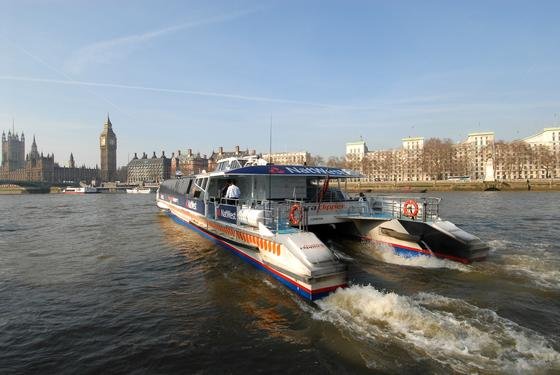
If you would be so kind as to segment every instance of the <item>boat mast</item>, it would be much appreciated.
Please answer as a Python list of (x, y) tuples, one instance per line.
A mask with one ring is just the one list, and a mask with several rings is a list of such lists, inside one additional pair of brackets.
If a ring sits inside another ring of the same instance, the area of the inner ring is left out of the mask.
[(270, 115), (269, 134), (269, 160), (268, 165), (269, 185), (268, 200), (272, 199), (271, 195), (272, 177), (271, 173), (272, 159), (272, 115)]

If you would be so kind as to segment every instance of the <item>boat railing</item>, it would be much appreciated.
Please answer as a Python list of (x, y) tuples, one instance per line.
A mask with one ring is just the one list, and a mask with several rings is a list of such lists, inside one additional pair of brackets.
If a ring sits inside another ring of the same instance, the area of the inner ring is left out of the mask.
[(268, 228), (277, 233), (279, 232), (293, 229), (290, 223), (289, 216), (289, 206), (286, 202), (280, 201), (263, 201), (264, 213), (264, 225)]
[[(283, 201), (244, 199), (227, 199), (223, 198), (209, 203), (209, 217), (239, 225), (242, 224), (248, 224), (254, 226), (258, 226), (258, 222), (262, 222), (267, 228), (274, 232), (291, 229), (289, 221), (289, 206)], [(252, 220), (247, 217), (241, 218), (241, 216), (248, 213), (255, 214), (252, 218)]]
[(439, 218), (439, 205), (442, 198), (434, 197), (419, 197), (419, 198), (400, 196), (376, 196), (374, 197), (368, 197), (370, 215), (388, 217), (398, 219), (404, 219), (417, 220), (425, 222), (430, 221), (434, 221)]

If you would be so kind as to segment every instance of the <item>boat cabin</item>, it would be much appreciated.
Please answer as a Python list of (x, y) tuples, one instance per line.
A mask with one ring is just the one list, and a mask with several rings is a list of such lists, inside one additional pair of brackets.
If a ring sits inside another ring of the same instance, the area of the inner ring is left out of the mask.
[[(229, 158), (219, 161), (215, 171), (166, 181), (160, 185), (159, 194), (168, 196), (175, 203), (213, 219), (239, 223), (238, 216), (242, 224), (247, 221), (246, 215), (258, 219), (268, 226), (288, 226), (301, 223), (303, 212), (299, 213), (298, 219), (289, 220), (290, 210), (294, 205), (310, 205), (309, 211), (330, 210), (334, 214), (344, 208), (343, 202), (353, 201), (333, 181), (337, 183), (342, 179), (360, 177), (356, 172), (339, 168), (273, 165), (267, 164), (265, 160), (254, 157), (246, 158)], [(225, 193), (230, 180), (240, 189), (239, 199), (225, 199)], [(258, 225), (256, 220), (249, 220), (254, 224)]]

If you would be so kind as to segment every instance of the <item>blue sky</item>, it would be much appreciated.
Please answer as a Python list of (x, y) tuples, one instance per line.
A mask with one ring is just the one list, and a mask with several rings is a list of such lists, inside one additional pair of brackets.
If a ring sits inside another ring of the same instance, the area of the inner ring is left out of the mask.
[(458, 141), (475, 131), (495, 131), (497, 138), (507, 140), (523, 137), (560, 122), (560, 2), (556, 1), (413, 1), (129, 1), (3, 0), (0, 5), (0, 129), (10, 129), (14, 117), (16, 130), (25, 132), (29, 139), (36, 133), (39, 149), (56, 154), (56, 160), (64, 165), (71, 151), (79, 164), (94, 165), (99, 163), (98, 138), (108, 111), (118, 138), (118, 164), (122, 166), (133, 152), (170, 151), (189, 148), (207, 155), (219, 145), (231, 150), (236, 145), (265, 152), (269, 149), (269, 125), (272, 118), (274, 151), (308, 151), (325, 156), (344, 154), (345, 142), (364, 137), (370, 149), (397, 148), (403, 136), (446, 137)]

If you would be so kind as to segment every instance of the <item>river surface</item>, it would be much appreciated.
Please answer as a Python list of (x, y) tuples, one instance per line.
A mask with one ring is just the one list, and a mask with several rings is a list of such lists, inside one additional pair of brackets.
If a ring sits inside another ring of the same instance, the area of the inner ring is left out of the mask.
[(434, 194), (443, 197), (441, 216), (492, 244), (488, 260), (470, 265), (428, 258), (403, 259), (373, 245), (332, 238), (326, 243), (355, 259), (349, 266), (350, 288), (340, 290), (312, 306), (267, 276), (221, 247), (167, 217), (156, 209), (153, 195), (101, 194), (81, 196), (49, 195), (0, 196), (0, 373), (83, 373), (310, 373), (327, 374), (394, 373), (560, 373), (560, 193), (471, 192)]

